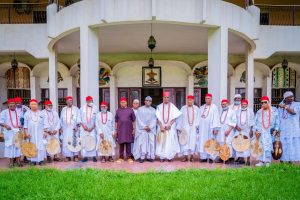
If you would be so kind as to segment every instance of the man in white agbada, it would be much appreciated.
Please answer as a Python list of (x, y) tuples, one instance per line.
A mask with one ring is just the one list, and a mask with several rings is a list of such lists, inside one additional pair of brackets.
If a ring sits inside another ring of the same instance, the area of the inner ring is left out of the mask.
[[(140, 106), (140, 101), (138, 99), (134, 99), (132, 104), (132, 108), (136, 117), (137, 113), (137, 112)], [(134, 141), (135, 142), (131, 143), (131, 152), (135, 151), (134, 150), (134, 143), (136, 142), (134, 137)]]
[(8, 167), (13, 167), (15, 163), (14, 160), (15, 159), (17, 165), (20, 167), (22, 166), (20, 159), (21, 155), (21, 147), (17, 145), (14, 144), (14, 136), (18, 133), (20, 126), (21, 128), (20, 117), (16, 110), (15, 100), (13, 99), (8, 99), (7, 104), (8, 104), (8, 108), (2, 111), (1, 114), (0, 120), (0, 124), (3, 128), (4, 140), (5, 147), (4, 152), (4, 157), (9, 158), (10, 162)]
[[(83, 105), (80, 110), (81, 116), (81, 121), (80, 136), (82, 140), (82, 145), (83, 143), (84, 137), (93, 137), (97, 144), (97, 135), (95, 127), (96, 116), (98, 112), (98, 108), (97, 106), (93, 104), (93, 99), (91, 96), (87, 96), (86, 99), (86, 104)], [(96, 144), (94, 148), (94, 149), (90, 151), (89, 149), (89, 151), (83, 146), (81, 150), (81, 154), (83, 158), (81, 162), (87, 162), (88, 158), (92, 157), (93, 161), (93, 162), (97, 162), (97, 153)]]
[[(200, 118), (199, 125), (199, 150), (198, 150), (200, 154), (201, 162), (205, 162), (210, 158), (214, 159), (214, 156), (210, 155), (206, 153), (204, 148), (205, 144), (206, 141), (212, 138), (216, 139), (216, 135), (217, 135), (220, 128), (220, 120), (218, 108), (215, 104), (212, 103), (212, 94), (208, 93), (205, 96), (205, 101), (206, 103), (202, 106), (200, 107), (199, 114), (199, 120)], [(212, 160), (209, 161), (212, 162)]]
[(234, 103), (229, 106), (229, 108), (235, 111), (242, 109), (241, 108), (241, 104), (242, 96), (239, 94), (235, 94), (234, 97)]
[(101, 152), (100, 147), (98, 150), (98, 154), (100, 157), (102, 163), (106, 162), (106, 156), (107, 158), (108, 156), (107, 161), (112, 162), (114, 161), (113, 156), (115, 156), (115, 151), (116, 145), (113, 136), (115, 128), (115, 122), (113, 114), (107, 110), (108, 106), (107, 102), (101, 102), (100, 107), (100, 111), (96, 116), (96, 129), (98, 137), (98, 141), (97, 148), (100, 145), (103, 140), (103, 139), (110, 143), (111, 147), (112, 148), (110, 154), (109, 152), (104, 154)]
[[(235, 136), (241, 134), (242, 134), (248, 137), (249, 139), (253, 137), (252, 129), (254, 125), (254, 113), (252, 109), (248, 107), (248, 100), (244, 99), (246, 100), (242, 100), (241, 105), (241, 109), (236, 111), (236, 116), (237, 120)], [(246, 165), (250, 165), (250, 149), (244, 152), (236, 152), (236, 157), (238, 157), (237, 161), (241, 164), (244, 164), (246, 161)]]
[(133, 151), (133, 155), (135, 159), (136, 160), (140, 159), (140, 163), (143, 163), (146, 157), (149, 162), (153, 162), (155, 158), (155, 143), (156, 127), (157, 121), (155, 108), (151, 107), (152, 99), (149, 95), (145, 99), (145, 105), (139, 108), (136, 115), (136, 128), (135, 141)]
[(217, 141), (222, 145), (226, 143), (230, 149), (230, 157), (228, 161), (233, 161), (235, 153), (232, 147), (232, 143), (231, 143), (234, 136), (234, 129), (236, 126), (237, 121), (236, 116), (236, 114), (234, 110), (229, 108), (229, 102), (227, 99), (223, 99), (221, 102), (221, 106), (222, 108), (220, 112), (220, 121), (221, 127), (219, 132), (217, 135)]
[(181, 133), (187, 136), (185, 137), (182, 136), (181, 138), (186, 138), (186, 141), (183, 139), (184, 144), (180, 144), (180, 155), (183, 155), (184, 157), (181, 162), (185, 162), (189, 161), (193, 162), (194, 160), (194, 156), (197, 152), (197, 146), (199, 138), (199, 107), (195, 105), (194, 104), (194, 96), (188, 94), (187, 99), (187, 105), (183, 106), (180, 111), (182, 114), (178, 120), (178, 124), (179, 136), (179, 138)]
[(157, 117), (160, 128), (157, 137), (161, 139), (157, 139), (156, 151), (156, 155), (160, 157), (160, 162), (164, 162), (166, 158), (170, 163), (176, 154), (180, 152), (180, 147), (178, 142), (177, 131), (175, 121), (181, 114), (181, 113), (176, 107), (173, 103), (169, 102), (170, 93), (168, 92), (164, 92), (163, 95), (163, 103), (157, 106), (156, 113), (156, 117)]
[(261, 99), (262, 107), (256, 114), (255, 119), (255, 123), (253, 129), (254, 134), (255, 132), (255, 137), (261, 142), (263, 151), (263, 155), (258, 158), (260, 162), (255, 165), (259, 167), (265, 165), (268, 167), (270, 164), (272, 160), (272, 153), (273, 149), (272, 136), (278, 134), (279, 126), (279, 120), (277, 108), (270, 105), (270, 101), (268, 97), (264, 95)]
[[(48, 100), (44, 102), (45, 108), (43, 111), (44, 119), (44, 132), (48, 133), (47, 134), (47, 141), (48, 143), (50, 139), (54, 138), (58, 140), (59, 142), (59, 137), (60, 121), (58, 113), (54, 110), (53, 109), (53, 105), (51, 101), (49, 100)], [(50, 156), (48, 153), (47, 151), (47, 160), (49, 163), (52, 162), (51, 154)], [(60, 161), (59, 157), (58, 159), (58, 154), (57, 154), (55, 155), (54, 156), (53, 161)], [(58, 153), (60, 153), (59, 151)]]
[(16, 106), (16, 111), (17, 111), (19, 116), (20, 116), (21, 125), (23, 126), (24, 124), (24, 116), (27, 111), (30, 110), (27, 106), (23, 105), (23, 101), (21, 97), (17, 97), (15, 98)]
[(80, 161), (78, 159), (78, 153), (75, 153), (71, 151), (67, 148), (69, 140), (74, 136), (78, 138), (79, 138), (79, 132), (78, 128), (80, 124), (80, 114), (79, 109), (75, 106), (73, 106), (73, 99), (70, 95), (66, 97), (66, 102), (67, 106), (66, 106), (62, 109), (60, 118), (61, 128), (61, 133), (62, 131), (61, 137), (63, 142), (62, 143), (62, 151), (65, 158), (65, 162), (70, 161), (71, 161), (71, 157), (74, 157), (74, 161), (76, 162)]
[(284, 98), (283, 102), (279, 104), (279, 108), (278, 109), (279, 113), (280, 127), (279, 126), (280, 134), (280, 140), (282, 143), (283, 153), (281, 159), (281, 161), (286, 162), (293, 162), (300, 161), (300, 126), (299, 120), (300, 114), (300, 103), (294, 101), (294, 96), (292, 92), (288, 91), (284, 93)]
[(30, 102), (30, 108), (31, 110), (26, 112), (24, 116), (24, 129), (26, 137), (29, 138), (30, 142), (34, 143), (37, 149), (37, 156), (33, 158), (30, 158), (31, 164), (35, 166), (38, 162), (39, 165), (44, 165), (44, 160), (46, 156), (46, 151), (44, 139), (45, 139), (47, 135), (44, 131), (44, 116), (42, 111), (38, 110), (38, 101), (35, 99), (31, 99)]

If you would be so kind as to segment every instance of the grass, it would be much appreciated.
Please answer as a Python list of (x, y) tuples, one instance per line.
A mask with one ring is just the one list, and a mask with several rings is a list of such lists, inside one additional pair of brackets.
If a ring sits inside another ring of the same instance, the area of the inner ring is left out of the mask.
[(0, 199), (124, 199), (211, 199), (300, 199), (300, 166), (277, 164), (267, 168), (250, 168), (218, 170), (183, 170), (172, 172), (152, 172), (135, 174), (124, 172), (103, 171), (94, 169), (70, 170), (61, 171), (53, 169), (38, 169), (32, 168), (24, 170), (16, 170), (18, 169), (0, 171)]

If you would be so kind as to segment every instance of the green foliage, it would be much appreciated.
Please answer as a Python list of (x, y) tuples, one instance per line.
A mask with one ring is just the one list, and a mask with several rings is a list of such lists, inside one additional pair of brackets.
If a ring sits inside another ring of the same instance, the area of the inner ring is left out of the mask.
[(181, 170), (173, 172), (151, 172), (134, 174), (125, 172), (106, 171), (91, 169), (67, 170), (64, 171), (52, 169), (40, 169), (32, 168), (24, 170), (10, 170), (0, 171), (0, 199), (165, 199), (270, 199), (299, 199), (300, 183), (300, 167), (292, 165), (277, 164), (268, 168), (264, 167), (260, 168), (226, 169), (208, 170)]

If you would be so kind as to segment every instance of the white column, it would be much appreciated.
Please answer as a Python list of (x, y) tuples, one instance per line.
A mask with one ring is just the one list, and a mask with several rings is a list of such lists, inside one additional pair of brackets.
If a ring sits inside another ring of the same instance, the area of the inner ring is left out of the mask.
[(235, 94), (235, 85), (234, 84), (235, 78), (233, 75), (229, 77), (229, 83), (228, 84), (230, 85), (229, 98), (230, 101), (233, 101), (233, 98)]
[(92, 96), (94, 100), (94, 103), (99, 104), (99, 91), (98, 74), (99, 62), (98, 33), (98, 29), (92, 29), (87, 26), (81, 26), (80, 29), (80, 92), (81, 104), (83, 105), (85, 101), (86, 96)]
[(188, 82), (187, 95), (194, 95), (194, 76), (193, 75), (189, 75), (188, 78)]
[(111, 75), (110, 78), (110, 87), (109, 85), (110, 89), (110, 110), (114, 115), (115, 113), (117, 104), (116, 106), (116, 104), (117, 100), (116, 102), (116, 89), (117, 91), (115, 81), (115, 76)]
[(76, 79), (75, 77), (70, 75), (69, 77), (68, 75), (67, 79), (66, 77), (67, 83), (68, 96), (72, 96), (74, 100), (73, 102), (73, 106), (74, 104), (76, 107), (77, 103), (76, 86)]
[(39, 77), (31, 76), (30, 77), (30, 90), (32, 100), (33, 98), (38, 100), (39, 102), (41, 99), (41, 90), (39, 82)]
[(58, 111), (58, 96), (57, 79), (57, 64), (58, 66), (57, 59), (57, 55), (55, 50), (51, 50), (50, 52), (49, 50), (49, 92), (50, 100), (52, 101), (53, 105), (53, 109), (57, 111)]
[(222, 98), (227, 98), (227, 85), (228, 63), (228, 28), (222, 27), (218, 28), (209, 28), (208, 31), (208, 92), (213, 94), (213, 103), (219, 106)]
[(268, 96), (271, 101), (272, 97), (272, 80), (271, 76), (267, 76), (269, 77), (266, 77), (267, 87), (266, 86), (267, 91), (266, 89), (267, 92), (266, 95)]
[(250, 50), (252, 49), (247, 48), (246, 53), (246, 88), (246, 98), (248, 99), (249, 103), (249, 107), (252, 108), (253, 108), (254, 98), (254, 60), (253, 51)]
[(2, 104), (7, 101), (7, 88), (6, 77), (4, 76), (5, 77), (0, 77), (0, 111), (6, 109), (6, 106)]

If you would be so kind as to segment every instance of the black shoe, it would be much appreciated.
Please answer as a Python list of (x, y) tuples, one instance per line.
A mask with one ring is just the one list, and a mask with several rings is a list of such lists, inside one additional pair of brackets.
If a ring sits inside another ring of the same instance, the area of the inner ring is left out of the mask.
[(89, 158), (85, 157), (80, 161), (83, 162), (87, 162), (89, 160), (87, 159)]
[(50, 156), (47, 156), (47, 162), (50, 163), (52, 162), (52, 160)]
[(34, 166), (38, 163), (34, 162), (30, 162), (31, 167), (32, 166)]
[(207, 162), (207, 159), (200, 159), (200, 162)]
[(170, 162), (174, 161), (171, 159), (166, 160), (169, 162)]
[(147, 159), (148, 162), (154, 162), (154, 159)]
[(97, 162), (97, 158), (95, 157), (93, 157), (93, 162)]
[(209, 159), (209, 163), (213, 163), (215, 162), (211, 159)]
[(165, 160), (164, 159), (160, 159), (160, 162), (165, 162)]
[(139, 162), (140, 163), (144, 163), (144, 159), (140, 159)]
[(39, 164), (40, 166), (45, 165), (44, 161), (40, 161)]
[(23, 163), (29, 163), (29, 162), (26, 156), (24, 156)]

